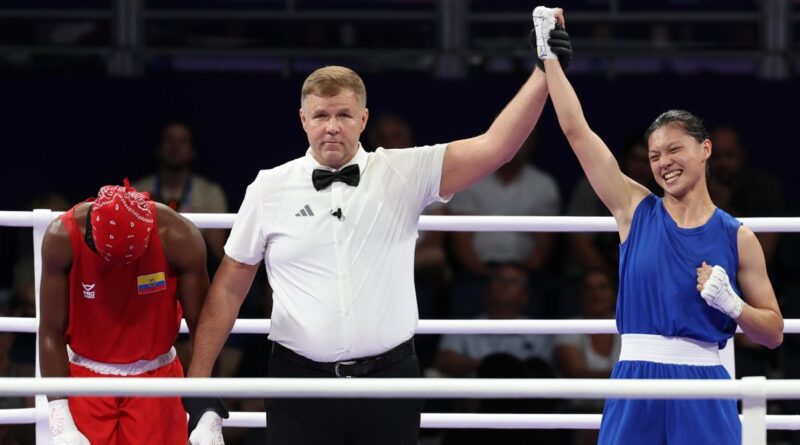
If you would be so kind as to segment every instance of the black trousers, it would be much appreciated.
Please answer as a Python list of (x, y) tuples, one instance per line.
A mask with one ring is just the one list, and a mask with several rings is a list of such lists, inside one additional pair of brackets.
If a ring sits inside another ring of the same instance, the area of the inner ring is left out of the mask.
[[(418, 445), (421, 408), (424, 401), (419, 399), (306, 399), (275, 398), (265, 401), (267, 413), (267, 444), (275, 445)], [(299, 366), (273, 354), (269, 362), (269, 378), (339, 378), (334, 375), (310, 368)], [(420, 377), (417, 355), (413, 355), (390, 367), (366, 376), (368, 378), (393, 378)]]

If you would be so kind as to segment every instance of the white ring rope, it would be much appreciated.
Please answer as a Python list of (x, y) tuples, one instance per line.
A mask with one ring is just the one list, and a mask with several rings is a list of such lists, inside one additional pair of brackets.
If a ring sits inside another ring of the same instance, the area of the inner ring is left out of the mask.
[[(741, 399), (745, 409), (742, 415), (743, 443), (765, 442), (766, 432), (773, 425), (767, 422), (766, 399), (797, 399), (800, 395), (800, 380), (767, 381), (765, 377), (747, 377), (740, 380), (671, 380), (668, 386), (661, 380), (551, 379), (327, 379), (280, 378), (240, 379), (230, 378), (212, 379), (138, 378), (117, 379), (99, 378), (0, 378), (0, 396), (26, 396), (34, 394), (71, 395), (206, 396), (241, 397), (293, 397), (414, 398), (585, 398), (676, 399)], [(554, 414), (549, 423), (542, 418), (526, 420), (540, 424), (542, 428), (569, 427), (571, 418)], [(521, 422), (520, 418), (508, 417), (504, 419), (483, 418), (483, 422), (499, 428), (510, 428), (513, 422)], [(452, 416), (448, 418), (440, 418), (440, 422), (453, 424), (463, 422), (473, 427), (479, 427), (480, 423), (469, 423), (471, 419)], [(774, 420), (781, 425), (793, 430), (798, 425), (797, 415)], [(243, 413), (238, 420), (243, 423), (261, 422), (255, 419), (263, 413)], [(590, 428), (588, 419), (584, 418), (582, 428)]]
[[(420, 320), (416, 334), (570, 334), (578, 333), (589, 334), (617, 334), (616, 323), (614, 319), (587, 320), (574, 319), (560, 320), (544, 320), (540, 319), (522, 320), (444, 320), (427, 319)], [(33, 333), (37, 332), (37, 323), (35, 318), (10, 317), (0, 317), (0, 332), (10, 332)], [(231, 334), (268, 334), (270, 329), (270, 319), (236, 319)], [(784, 324), (784, 334), (800, 334), (800, 319), (785, 319)], [(188, 333), (188, 328), (184, 320), (181, 327), (181, 333)], [(741, 328), (736, 331), (742, 333)]]
[[(667, 388), (662, 380), (547, 379), (540, 380), (438, 379), (238, 379), (198, 379), (0, 378), (0, 394), (25, 396), (45, 394), (96, 395), (168, 395), (258, 397), (476, 398), (653, 398), (676, 399), (718, 398), (743, 400), (743, 442), (765, 444), (765, 429), (800, 429), (800, 416), (766, 416), (766, 399), (800, 399), (800, 380), (772, 380), (759, 377), (739, 380), (671, 380)], [(612, 217), (582, 217), (434, 216), (422, 215), (418, 226), (419, 230), (474, 231), (612, 232), (618, 230)], [(616, 333), (614, 320), (421, 320), (416, 333), (483, 334), (527, 333), (532, 334), (579, 333)], [(422, 428), (598, 428), (599, 415), (571, 414), (443, 414), (423, 414)], [(38, 208), (32, 212), (0, 211), (0, 226), (34, 227), (35, 282), (39, 280), (41, 241), (47, 224), (61, 213)], [(0, 423), (36, 423), (37, 443), (45, 443), (47, 418), (44, 397), (37, 396), (37, 409), (0, 410)], [(741, 222), (756, 232), (800, 232), (800, 218), (740, 218)], [(235, 218), (235, 214), (183, 214), (201, 228), (231, 228)], [(36, 318), (0, 318), (0, 331), (37, 332)], [(233, 333), (266, 334), (269, 330), (269, 319), (236, 320)], [(235, 413), (225, 424), (229, 426), (263, 426), (266, 421), (264, 413)], [(800, 320), (786, 320), (784, 333), (800, 333)]]
[[(602, 414), (483, 414), (461, 413), (422, 413), (421, 428), (440, 428), (444, 429), (459, 428), (471, 429), (476, 428), (508, 429), (512, 428), (527, 429), (599, 429)], [(767, 415), (767, 429), (776, 430), (800, 430), (800, 415)], [(266, 423), (264, 413), (260, 413), (262, 425)]]
[(0, 332), (34, 333), (38, 332), (38, 324), (36, 318), (24, 317), (0, 317)]
[[(420, 424), (421, 428), (452, 429), (456, 428), (469, 429), (582, 429), (599, 430), (602, 414), (486, 414), (464, 413), (422, 413)], [(230, 418), (223, 421), (223, 426), (232, 427), (263, 428), (267, 426), (267, 419), (264, 412), (230, 412)], [(767, 415), (767, 427), (771, 430), (800, 430), (800, 415)]]
[[(613, 217), (540, 216), (455, 216), (421, 215), (419, 225), (419, 230), (453, 231), (508, 231), (527, 232), (531, 231), (552, 232), (614, 232), (618, 230)], [(742, 223), (756, 232), (795, 232), (800, 231), (800, 218), (761, 217), (763, 218), (738, 218)]]
[[(420, 424), (421, 428), (450, 429), (456, 428), (471, 429), (584, 429), (594, 430), (599, 429), (602, 414), (485, 414), (463, 413), (422, 413)], [(267, 424), (266, 412), (231, 412), (228, 419), (223, 420), (223, 427), (265, 428)], [(0, 424), (33, 424), (36, 420), (34, 407), (22, 409), (8, 409), (0, 410)], [(800, 415), (767, 415), (767, 427), (771, 430), (800, 430)]]
[(657, 379), (538, 379), (386, 378), (331, 379), (326, 378), (135, 378), (0, 378), (0, 396), (30, 396), (38, 394), (57, 395), (104, 396), (123, 395), (152, 396), (229, 397), (254, 398), (274, 397), (283, 398), (488, 398), (553, 398), (602, 399), (611, 398), (650, 399), (740, 399), (750, 395), (751, 385), (758, 379), (763, 379), (764, 396), (768, 399), (800, 399), (800, 380), (767, 380), (759, 377), (745, 378), (738, 380), (670, 380), (668, 385)]
[[(615, 319), (584, 320), (578, 319), (556, 320), (533, 319), (527, 320), (473, 320), (427, 319), (420, 321), (415, 334), (552, 334), (572, 334), (576, 333), (591, 334), (617, 334)], [(10, 317), (0, 317), (0, 332), (12, 332), (33, 333), (37, 332), (37, 323), (35, 318)], [(270, 329), (270, 319), (236, 319), (231, 333), (238, 334), (268, 334)], [(800, 319), (785, 319), (784, 324), (784, 334), (800, 334)], [(188, 333), (188, 328), (184, 320), (181, 327), (181, 333)], [(740, 328), (736, 332), (742, 332)]]
[(0, 410), (0, 425), (7, 424), (30, 424), (36, 422), (36, 408), (17, 408), (15, 409), (4, 409)]
[[(617, 230), (616, 223), (612, 217), (543, 216), (473, 216), (439, 215), (421, 215), (418, 230), (451, 231), (533, 231), (556, 232), (613, 232)], [(737, 219), (756, 232), (800, 232), (800, 217), (755, 217)], [(236, 214), (194, 213), (181, 214), (201, 228), (231, 228)], [(0, 211), (0, 226), (33, 227), (33, 213), (24, 211)], [(51, 212), (53, 219), (63, 212)]]

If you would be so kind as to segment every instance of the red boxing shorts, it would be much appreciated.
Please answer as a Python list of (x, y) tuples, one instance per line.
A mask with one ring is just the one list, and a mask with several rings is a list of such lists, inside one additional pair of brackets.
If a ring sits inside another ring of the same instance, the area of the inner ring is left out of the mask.
[[(178, 444), (183, 445), (188, 442), (187, 425), (187, 416), (179, 397), (167, 397), (161, 398), (120, 396), (122, 397), (69, 397), (69, 407), (75, 423), (80, 431), (87, 437), (91, 444), (114, 445), (142, 445), (163, 444), (167, 445)], [(130, 377), (172, 377), (181, 378), (185, 375), (179, 360), (175, 359), (170, 363), (160, 368)], [(89, 369), (70, 363), (70, 377), (96, 377), (127, 378), (124, 376), (113, 376), (97, 373)]]

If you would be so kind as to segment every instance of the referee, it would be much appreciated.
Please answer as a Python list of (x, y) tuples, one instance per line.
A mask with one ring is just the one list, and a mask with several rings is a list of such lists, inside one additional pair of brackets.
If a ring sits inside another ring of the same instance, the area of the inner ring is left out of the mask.
[[(487, 131), (476, 137), (438, 145), (366, 152), (358, 141), (367, 123), (366, 92), (362, 79), (348, 67), (330, 66), (314, 71), (303, 83), (299, 116), (310, 145), (304, 156), (274, 168), (260, 171), (248, 188), (224, 250), (226, 254), (212, 284), (198, 324), (188, 377), (207, 377), (227, 337), (262, 259), (273, 291), (273, 308), (271, 318), (269, 376), (332, 378), (420, 377), (413, 339), (418, 320), (413, 277), (414, 250), (419, 216), (427, 204), (446, 200), (511, 159), (532, 130), (548, 97), (544, 73), (537, 68)], [(417, 445), (422, 400), (404, 399), (274, 399), (267, 401), (269, 444), (348, 444)], [(211, 429), (220, 427), (212, 407), (187, 403), (190, 415)]]

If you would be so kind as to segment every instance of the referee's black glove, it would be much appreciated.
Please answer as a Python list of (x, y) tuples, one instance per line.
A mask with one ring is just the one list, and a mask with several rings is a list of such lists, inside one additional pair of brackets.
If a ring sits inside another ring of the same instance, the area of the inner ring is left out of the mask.
[(185, 410), (189, 415), (188, 431), (190, 432), (195, 429), (202, 415), (208, 411), (212, 411), (219, 415), (221, 418), (226, 419), (229, 417), (229, 412), (227, 407), (221, 398), (205, 397), (182, 397), (182, 403)]
[[(571, 60), (573, 54), (570, 37), (566, 30), (556, 23), (556, 27), (550, 32), (550, 36), (547, 42), (552, 53), (556, 54), (562, 69), (566, 70)], [(544, 61), (538, 57), (536, 50), (536, 32), (535, 28), (531, 30), (530, 39), (531, 48), (533, 49), (537, 67), (545, 72)]]

